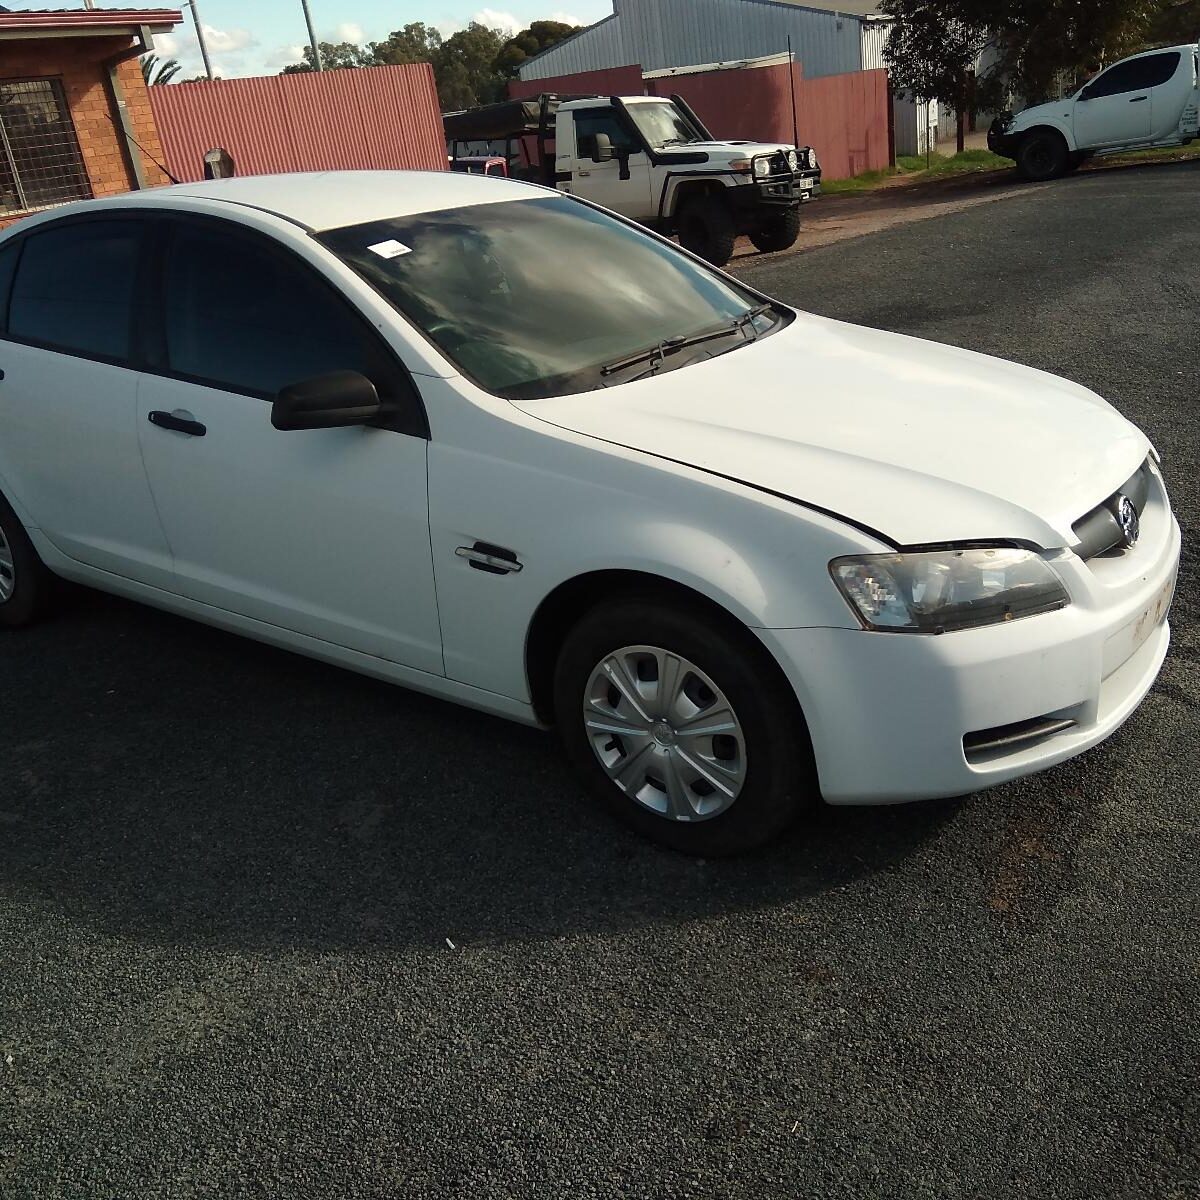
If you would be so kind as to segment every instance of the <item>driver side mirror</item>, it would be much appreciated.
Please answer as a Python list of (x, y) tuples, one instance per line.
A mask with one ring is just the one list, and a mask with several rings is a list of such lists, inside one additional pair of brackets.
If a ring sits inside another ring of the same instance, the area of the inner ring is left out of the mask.
[(368, 379), (356, 371), (338, 371), (313, 377), (287, 386), (280, 390), (272, 406), (271, 421), (274, 428), (282, 431), (337, 428), (368, 424), (382, 416), (382, 407), (375, 385)]
[(614, 152), (610, 136), (604, 133), (596, 133), (594, 137), (594, 145), (592, 155), (592, 162), (599, 163), (612, 161), (614, 157)]

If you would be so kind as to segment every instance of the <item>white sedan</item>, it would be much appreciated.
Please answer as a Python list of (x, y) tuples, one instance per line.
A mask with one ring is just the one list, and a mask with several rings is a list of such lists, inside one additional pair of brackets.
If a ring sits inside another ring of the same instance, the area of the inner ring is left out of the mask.
[(1161, 669), (1181, 537), (1148, 439), (1095, 394), (1058, 378), (972, 353), (806, 315), (771, 300), (657, 237), (573, 198), (512, 182), (446, 173), (336, 173), (220, 180), (83, 203), (19, 222), (0, 239), (0, 624), (17, 627), (37, 616), (57, 575), (518, 721), (557, 727), (569, 756), (596, 795), (650, 837), (702, 855), (736, 852), (773, 837), (810, 802), (875, 803), (962, 794), (1049, 767), (1103, 740), (1134, 710)]

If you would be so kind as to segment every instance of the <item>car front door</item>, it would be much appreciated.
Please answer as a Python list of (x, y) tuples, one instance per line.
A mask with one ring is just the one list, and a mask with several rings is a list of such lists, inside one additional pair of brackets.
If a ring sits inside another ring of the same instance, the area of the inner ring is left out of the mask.
[[(612, 107), (573, 110), (575, 141), (575, 178), (570, 190), (575, 194), (629, 218), (642, 221), (653, 215), (650, 162), (644, 148), (618, 112)], [(608, 135), (613, 151), (613, 159), (603, 162), (594, 161), (597, 134)]]
[(1074, 124), (1077, 147), (1082, 151), (1134, 144), (1151, 140), (1153, 129), (1152, 89), (1171, 77), (1178, 65), (1178, 52), (1147, 55), (1117, 63), (1089, 83), (1074, 105)]
[[(194, 600), (296, 633), (430, 673), (443, 673), (428, 524), (427, 449), (424, 415), (414, 384), (371, 326), (336, 287), (279, 241), (224, 220), (189, 218), (165, 223), (161, 245), (163, 316), (155, 369), (143, 375), (138, 385), (138, 426), (151, 487), (173, 552), (179, 592)], [(284, 385), (338, 370), (355, 370), (370, 378), (394, 413), (383, 426), (278, 432), (271, 424), (272, 399)]]
[(0, 313), (5, 314), (0, 344), (0, 488), (11, 491), (10, 499), (60, 552), (79, 563), (156, 587), (170, 588), (173, 578), (170, 554), (143, 468), (136, 421), (136, 318), (146, 303), (143, 251), (147, 226), (142, 220), (105, 214), (97, 217), (71, 217), (33, 230), (8, 242), (0, 253)]

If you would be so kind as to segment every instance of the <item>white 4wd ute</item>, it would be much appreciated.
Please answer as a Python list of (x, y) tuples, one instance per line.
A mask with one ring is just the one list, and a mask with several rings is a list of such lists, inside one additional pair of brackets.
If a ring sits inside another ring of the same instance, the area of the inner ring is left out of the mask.
[(1006, 112), (997, 117), (988, 133), (988, 145), (993, 152), (1014, 159), (1024, 177), (1038, 181), (1053, 178), (1079, 166), (1088, 157), (1133, 149), (1188, 144), (1200, 135), (1200, 46), (1192, 44), (1151, 51), (1121, 60), (1093, 78), (1077, 92), (1058, 101), (1034, 106), (1015, 115)]
[(445, 116), (444, 123), (451, 163), (464, 155), (486, 152), (506, 155), (512, 176), (545, 184), (597, 204), (665, 234), (677, 235), (682, 245), (717, 266), (724, 266), (732, 256), (736, 237), (745, 233), (763, 253), (788, 249), (799, 235), (799, 206), (820, 193), (821, 171), (813, 148), (714, 138), (682, 97), (570, 97), (546, 94), (532, 99), (507, 102)]

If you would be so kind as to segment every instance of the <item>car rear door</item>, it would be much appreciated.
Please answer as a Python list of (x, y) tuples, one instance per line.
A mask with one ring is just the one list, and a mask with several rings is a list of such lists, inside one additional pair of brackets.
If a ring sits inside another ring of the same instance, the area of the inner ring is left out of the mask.
[[(138, 382), (138, 426), (153, 493), (174, 553), (178, 590), (196, 601), (331, 644), (431, 673), (443, 673), (429, 534), (424, 413), (411, 378), (352, 304), (314, 268), (276, 239), (227, 220), (196, 217), (169, 221), (161, 243), (163, 320), (154, 365)], [(278, 431), (271, 424), (272, 400), (282, 386), (336, 370), (358, 370), (398, 409), (387, 427)]]
[(173, 577), (169, 548), (153, 502), (141, 456), (136, 421), (137, 357), (146, 301), (145, 278), (146, 220), (101, 211), (93, 216), (77, 216), (31, 229), (0, 251), (0, 280), (11, 279), (0, 352), (0, 485), (29, 520), (61, 553), (83, 564), (157, 587), (170, 588)]

